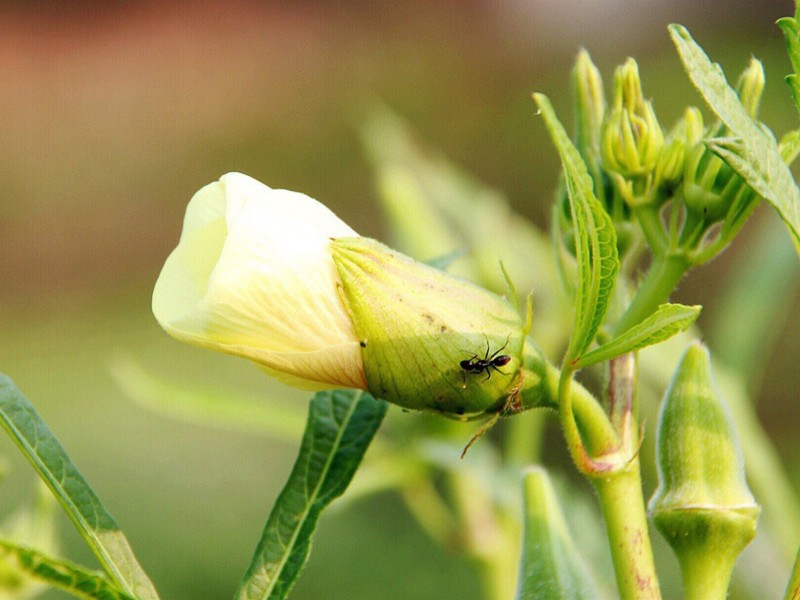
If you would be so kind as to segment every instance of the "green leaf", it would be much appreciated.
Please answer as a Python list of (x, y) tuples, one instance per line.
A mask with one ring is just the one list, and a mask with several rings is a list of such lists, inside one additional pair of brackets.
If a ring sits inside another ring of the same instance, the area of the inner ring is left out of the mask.
[(593, 599), (598, 597), (599, 593), (571, 537), (551, 483), (544, 469), (537, 467), (526, 472), (523, 483), (524, 502), (525, 506), (523, 543), (516, 600), (532, 600)]
[(78, 598), (108, 600), (136, 600), (133, 596), (121, 590), (100, 573), (92, 572), (63, 560), (47, 556), (36, 550), (23, 547), (9, 541), (0, 539), (0, 559), (11, 562), (16, 569), (52, 587), (63, 590)]
[(318, 392), (311, 401), (306, 429), (298, 457), (288, 481), (273, 507), (252, 561), (235, 597), (240, 600), (274, 600), (286, 597), (307, 560), (314, 531), (321, 512), (330, 502), (345, 491), (382, 420), (389, 405), (363, 392), (348, 390)]
[(540, 109), (551, 137), (560, 155), (564, 171), (576, 240), (576, 255), (578, 270), (578, 284), (576, 294), (576, 311), (575, 326), (565, 360), (571, 361), (582, 355), (592, 342), (606, 314), (620, 266), (616, 243), (616, 234), (611, 219), (593, 193), (593, 184), (584, 162), (559, 121), (547, 97), (541, 94), (533, 94)]
[(794, 318), (793, 310), (800, 291), (800, 267), (793, 247), (781, 233), (782, 225), (777, 219), (758, 220), (748, 237), (749, 245), (741, 251), (742, 259), (735, 262), (732, 270), (728, 272), (725, 287), (719, 295), (710, 323), (706, 323), (704, 329), (709, 334), (715, 358), (721, 359), (727, 367), (747, 381), (751, 389), (759, 389), (759, 380), (774, 354), (776, 343), (784, 329), (784, 325)]
[(146, 409), (171, 418), (207, 426), (251, 433), (293, 442), (302, 434), (305, 418), (304, 409), (295, 402), (287, 403), (275, 401), (267, 402), (263, 399), (229, 391), (221, 392), (164, 381), (153, 376), (129, 356), (117, 356), (109, 368), (116, 382), (130, 399)]
[(126, 538), (71, 460), (62, 446), (29, 402), (7, 376), (0, 374), (0, 424), (15, 442), (62, 506), (106, 572), (117, 585), (128, 594), (142, 600), (157, 600), (158, 596), (154, 587), (136, 559)]
[(678, 304), (662, 304), (648, 317), (643, 321), (629, 329), (611, 341), (585, 354), (578, 359), (575, 364), (576, 369), (584, 368), (590, 365), (609, 360), (627, 353), (636, 351), (645, 347), (657, 344), (688, 328), (698, 317), (702, 306), (686, 306)]
[(712, 148), (761, 196), (775, 208), (790, 231), (796, 249), (800, 254), (800, 193), (785, 162), (782, 158), (775, 139), (750, 117), (735, 91), (727, 82), (719, 65), (712, 62), (683, 26), (673, 24), (668, 28), (689, 76), (710, 107), (731, 131), (737, 140), (737, 144), (725, 144)]

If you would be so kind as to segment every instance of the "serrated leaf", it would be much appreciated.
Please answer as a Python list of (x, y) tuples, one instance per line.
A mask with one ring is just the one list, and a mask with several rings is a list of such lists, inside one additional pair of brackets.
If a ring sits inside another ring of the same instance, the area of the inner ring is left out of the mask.
[(575, 368), (580, 369), (596, 363), (607, 361), (624, 354), (657, 344), (688, 328), (697, 318), (700, 313), (702, 306), (686, 306), (678, 304), (662, 304), (646, 319), (623, 333), (609, 342), (583, 355), (575, 362)]
[(348, 390), (318, 392), (311, 401), (306, 429), (297, 460), (287, 482), (273, 507), (252, 561), (237, 592), (237, 600), (279, 600), (287, 596), (308, 557), (313, 533), (322, 510), (334, 499), (342, 494), (348, 486), (384, 416), (388, 405), (364, 392)]
[(60, 443), (47, 426), (30, 403), (7, 376), (0, 374), (0, 424), (17, 445), (55, 496), (108, 575), (125, 592), (141, 600), (157, 600), (158, 596), (154, 587), (136, 559), (125, 536), (76, 467)]
[(575, 325), (567, 353), (567, 362), (582, 355), (594, 339), (607, 311), (620, 265), (617, 252), (616, 233), (611, 219), (593, 193), (593, 184), (583, 160), (556, 116), (552, 106), (546, 96), (539, 94), (533, 95), (545, 120), (546, 125), (562, 161), (575, 234), (578, 281), (576, 292), (576, 310)]
[(14, 568), (52, 587), (60, 589), (78, 598), (106, 600), (136, 600), (135, 596), (125, 593), (100, 573), (90, 571), (64, 560), (47, 556), (36, 550), (21, 546), (7, 540), (0, 539), (0, 559), (11, 562)]
[(776, 209), (789, 230), (798, 253), (800, 253), (800, 193), (789, 169), (783, 160), (773, 137), (769, 135), (750, 117), (735, 91), (727, 82), (719, 65), (712, 62), (684, 27), (672, 24), (669, 30), (688, 75), (710, 107), (731, 131), (739, 143), (734, 147), (722, 148), (723, 152), (720, 156), (760, 195)]
[(599, 593), (571, 537), (551, 483), (544, 469), (536, 467), (529, 470), (524, 476), (523, 485), (525, 507), (523, 541), (516, 600), (535, 600), (596, 599)]

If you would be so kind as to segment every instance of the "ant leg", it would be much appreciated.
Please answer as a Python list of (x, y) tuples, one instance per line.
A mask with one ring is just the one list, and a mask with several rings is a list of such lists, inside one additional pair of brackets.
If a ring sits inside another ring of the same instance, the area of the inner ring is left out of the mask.
[(491, 355), (491, 357), (488, 356), (488, 350), (487, 353), (487, 360), (492, 360), (501, 352), (506, 348), (510, 340), (510, 333), (507, 337), (506, 341), (503, 346)]

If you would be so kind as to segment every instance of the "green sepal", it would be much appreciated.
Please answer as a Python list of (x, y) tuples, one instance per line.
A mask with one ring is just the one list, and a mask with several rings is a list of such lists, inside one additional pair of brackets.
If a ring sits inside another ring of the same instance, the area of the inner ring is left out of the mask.
[[(503, 409), (520, 390), (522, 357), (525, 337), (524, 322), (510, 302), (478, 286), (416, 261), (373, 240), (365, 238), (342, 238), (331, 241), (332, 255), (342, 283), (341, 293), (361, 344), (369, 390), (373, 395), (409, 409), (430, 410), (457, 417), (475, 417)], [(472, 372), (462, 369), (461, 361), (490, 360), (492, 356), (509, 356), (507, 364)]]

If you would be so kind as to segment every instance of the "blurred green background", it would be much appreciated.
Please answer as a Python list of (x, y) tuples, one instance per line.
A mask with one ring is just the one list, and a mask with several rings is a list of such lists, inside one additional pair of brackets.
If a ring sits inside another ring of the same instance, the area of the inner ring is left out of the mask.
[[(630, 55), (638, 59), (646, 95), (651, 96), (662, 125), (671, 125), (686, 104), (701, 104), (683, 73), (665, 30), (669, 22), (681, 22), (733, 79), (752, 54), (765, 62), (767, 82), (761, 117), (779, 134), (797, 125), (797, 116), (781, 77), (791, 70), (775, 19), (794, 12), (791, 1), (540, 0), (378, 3), (362, 1), (322, 3), (0, 2), (0, 339), (0, 370), (10, 375), (43, 415), (128, 536), (135, 551), (165, 599), (229, 598), (250, 558), (269, 509), (289, 471), (298, 443), (173, 420), (130, 402), (111, 378), (113, 361), (130, 356), (155, 375), (179, 383), (305, 402), (307, 395), (280, 386), (243, 361), (178, 344), (161, 331), (149, 312), (150, 291), (165, 257), (178, 241), (184, 208), (194, 191), (230, 170), (246, 172), (270, 185), (303, 191), (323, 201), (362, 234), (380, 238), (383, 234), (371, 173), (356, 133), (361, 115), (378, 100), (404, 116), (427, 142), (487, 183), (506, 192), (514, 207), (545, 227), (559, 163), (529, 96), (534, 90), (549, 94), (563, 119), (569, 123), (569, 71), (578, 48), (587, 47), (609, 83), (614, 66)], [(292, 597), (310, 599), (479, 598), (479, 589), (469, 564), (440, 550), (419, 531), (398, 499), (386, 494), (355, 502), (323, 516), (311, 560)], [(778, 336), (757, 399), (760, 414), (791, 472), (800, 475), (796, 365), (800, 349), (800, 322), (790, 310), (785, 322), (770, 324)], [(734, 262), (743, 258), (770, 214), (762, 209), (731, 250), (709, 267), (698, 269), (681, 285), (680, 298), (712, 309)], [(0, 439), (8, 475), (0, 487), (0, 506), (6, 510), (31, 499), (34, 478), (9, 441)], [(68, 522), (61, 521), (66, 555), (92, 566), (93, 562)], [(393, 409), (389, 419), (406, 418)]]

